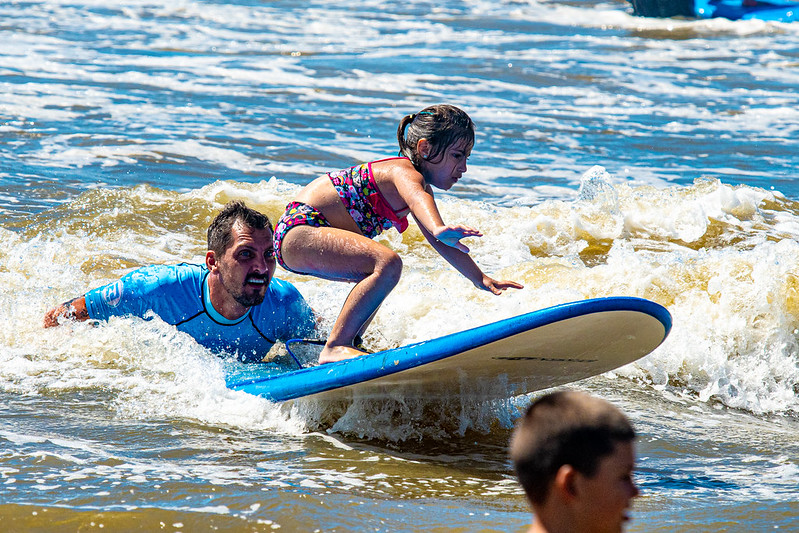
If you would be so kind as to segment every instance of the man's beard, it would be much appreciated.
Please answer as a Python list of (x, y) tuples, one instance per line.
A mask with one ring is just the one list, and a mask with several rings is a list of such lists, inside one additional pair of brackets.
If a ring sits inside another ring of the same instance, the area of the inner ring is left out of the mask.
[[(261, 304), (265, 297), (265, 289), (263, 292), (247, 293), (246, 294), (244, 286), (232, 287), (232, 283), (229, 283), (226, 275), (222, 272), (221, 279), (223, 287), (227, 290), (236, 302), (245, 307), (252, 307)], [(255, 278), (264, 280), (264, 288), (266, 288), (267, 283), (267, 279), (265, 275), (261, 276), (257, 275), (250, 275), (244, 280)]]
[(241, 305), (247, 307), (252, 307), (261, 304), (265, 298), (265, 294), (257, 293), (249, 295), (242, 293), (240, 294), (232, 294), (233, 298)]

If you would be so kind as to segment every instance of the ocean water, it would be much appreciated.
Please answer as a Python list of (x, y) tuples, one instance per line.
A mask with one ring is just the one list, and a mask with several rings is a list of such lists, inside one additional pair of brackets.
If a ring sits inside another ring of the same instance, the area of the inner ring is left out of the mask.
[[(640, 19), (625, 1), (532, 0), (289, 2), (166, 0), (13, 0), (0, 3), (0, 517), (7, 531), (523, 531), (531, 517), (505, 454), (513, 422), (536, 394), (486, 404), (413, 402), (402, 398), (329, 407), (304, 400), (281, 406), (225, 388), (226, 362), (162, 322), (129, 318), (43, 330), (44, 311), (143, 264), (203, 261), (206, 225), (228, 199), (242, 199), (276, 219), (301, 186), (323, 172), (396, 153), (396, 126), (402, 115), (442, 101), (460, 106), (472, 116), (479, 131), (467, 174), (451, 192), (437, 194), (445, 221), (479, 227), (485, 236), (470, 242), (474, 259), (490, 274), (524, 283), (525, 289), (497, 297), (476, 290), (432, 251), (414, 225), (402, 236), (391, 230), (379, 238), (404, 256), (404, 277), (379, 311), (366, 340), (377, 348), (413, 342), (566, 301), (613, 295), (647, 297), (669, 308), (674, 320), (672, 334), (654, 353), (617, 371), (572, 385), (619, 404), (639, 430), (637, 481), (641, 488), (627, 531), (799, 531), (799, 119), (799, 24)], [(294, 282), (330, 326), (350, 287), (280, 271), (277, 275)]]

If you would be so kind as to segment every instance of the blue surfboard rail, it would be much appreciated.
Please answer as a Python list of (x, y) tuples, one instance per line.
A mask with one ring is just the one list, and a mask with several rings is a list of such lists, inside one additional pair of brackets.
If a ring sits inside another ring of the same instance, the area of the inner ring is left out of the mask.
[(647, 314), (657, 319), (665, 328), (664, 339), (668, 334), (672, 326), (671, 316), (666, 308), (650, 300), (634, 297), (605, 297), (561, 304), (437, 338), (354, 358), (301, 369), (228, 383), (228, 387), (234, 390), (258, 389), (258, 394), (272, 401), (283, 401), (327, 391), (398, 372), (443, 359), (463, 352), (525, 331), (570, 318), (594, 313), (612, 311), (635, 311)]

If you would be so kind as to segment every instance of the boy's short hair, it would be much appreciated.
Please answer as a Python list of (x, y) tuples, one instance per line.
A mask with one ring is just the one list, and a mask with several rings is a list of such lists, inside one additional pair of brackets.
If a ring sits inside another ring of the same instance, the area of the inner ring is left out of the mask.
[(222, 256), (232, 243), (232, 229), (236, 222), (240, 221), (249, 228), (258, 230), (267, 229), (273, 231), (271, 223), (266, 215), (248, 207), (241, 200), (235, 200), (226, 204), (222, 210), (211, 223), (207, 231), (207, 248), (218, 255)]
[(530, 405), (514, 431), (510, 446), (510, 453), (517, 476), (529, 499), (534, 504), (543, 504), (546, 500), (550, 485), (562, 465), (570, 465), (579, 472), (588, 477), (596, 474), (600, 459), (613, 453), (617, 443), (635, 440), (635, 432), (630, 422), (620, 410), (609, 402), (581, 392), (564, 390), (545, 395)]

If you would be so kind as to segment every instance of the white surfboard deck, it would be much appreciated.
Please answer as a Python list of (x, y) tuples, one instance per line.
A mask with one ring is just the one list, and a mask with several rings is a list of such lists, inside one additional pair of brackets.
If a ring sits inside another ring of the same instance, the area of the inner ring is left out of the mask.
[(305, 397), (333, 401), (361, 398), (385, 398), (392, 397), (434, 399), (444, 399), (456, 396), (479, 400), (503, 399), (577, 381), (621, 367), (648, 354), (663, 342), (671, 329), (671, 316), (665, 308), (650, 300), (628, 297), (610, 297), (573, 302), (539, 310), (438, 338), (347, 360), (274, 374), (274, 370), (227, 383), (231, 389), (240, 390), (276, 401), (282, 401)]

